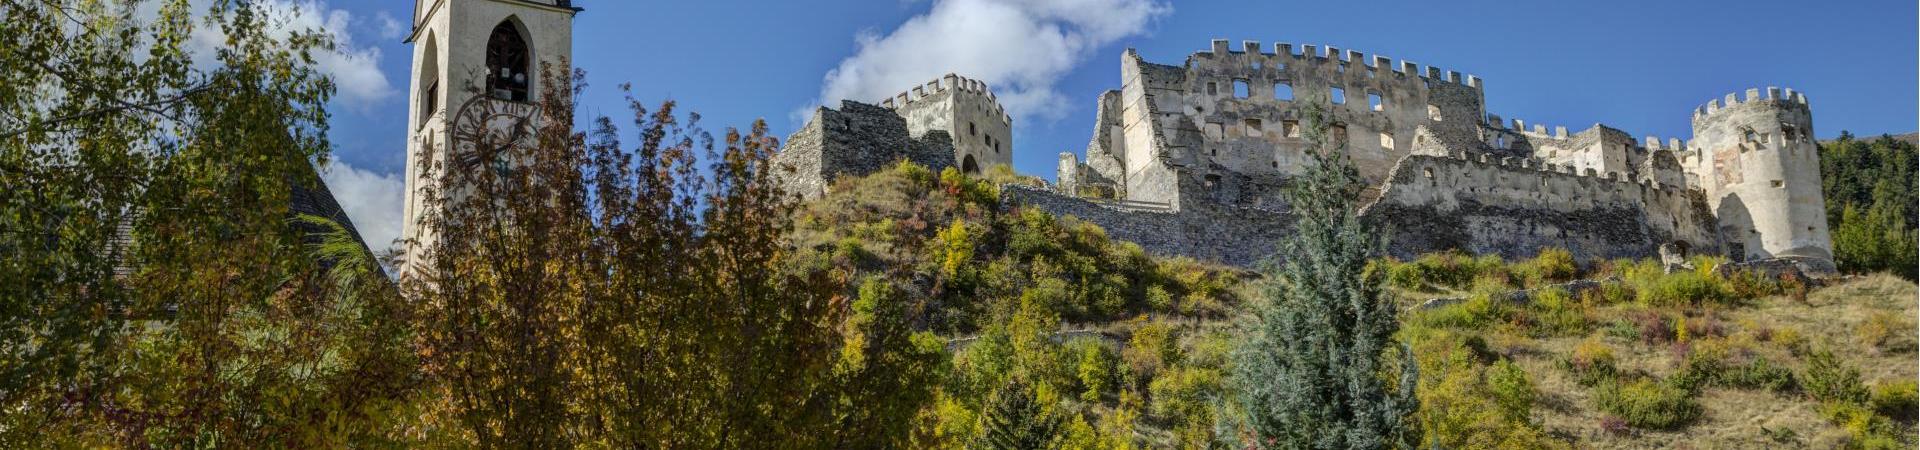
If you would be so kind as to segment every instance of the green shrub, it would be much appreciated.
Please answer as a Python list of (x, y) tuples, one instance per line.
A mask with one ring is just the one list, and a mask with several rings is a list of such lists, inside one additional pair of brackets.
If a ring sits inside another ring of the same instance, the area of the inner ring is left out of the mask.
[(1693, 272), (1677, 272), (1672, 274), (1642, 279), (1644, 284), (1639, 288), (1638, 300), (1644, 305), (1661, 307), (1692, 306), (1724, 303), (1732, 299), (1732, 295), (1720, 281), (1712, 276)]
[(1578, 385), (1591, 387), (1613, 380), (1618, 375), (1617, 361), (1612, 348), (1596, 337), (1591, 337), (1575, 346), (1571, 355), (1562, 362), (1562, 367), (1573, 374)]
[(1589, 321), (1586, 308), (1582, 305), (1573, 301), (1562, 289), (1553, 288), (1540, 291), (1534, 295), (1529, 305), (1539, 326), (1536, 331), (1548, 336), (1571, 336), (1584, 334), (1588, 331)]
[(1883, 383), (1874, 387), (1871, 396), (1871, 404), (1874, 410), (1883, 415), (1905, 422), (1913, 422), (1920, 411), (1920, 396), (1916, 395), (1916, 381), (1910, 379)]
[(1825, 402), (1821, 408), (1821, 413), (1829, 421), (1848, 431), (1849, 439), (1845, 448), (1854, 449), (1884, 450), (1907, 449), (1914, 448), (1910, 441), (1913, 436), (1901, 431), (1901, 427), (1886, 417), (1876, 414), (1862, 404), (1843, 402)]
[(1183, 423), (1193, 420), (1211, 421), (1212, 407), (1211, 401), (1220, 394), (1222, 378), (1219, 369), (1212, 369), (1178, 366), (1163, 372), (1149, 384), (1150, 412), (1176, 423)]
[(1114, 388), (1116, 358), (1106, 345), (1098, 340), (1089, 339), (1076, 341), (1074, 353), (1079, 356), (1076, 371), (1082, 390), (1080, 397), (1084, 402), (1099, 402), (1104, 394)]
[(1509, 420), (1516, 422), (1526, 422), (1537, 395), (1533, 383), (1529, 380), (1525, 371), (1509, 360), (1503, 358), (1487, 371), (1487, 382), (1495, 401)]
[(1571, 253), (1565, 249), (1554, 247), (1550, 247), (1543, 250), (1532, 259), (1514, 265), (1513, 270), (1517, 276), (1525, 281), (1528, 286), (1536, 286), (1546, 283), (1560, 283), (1570, 281), (1578, 276), (1578, 267)]
[(1791, 370), (1783, 366), (1776, 365), (1763, 357), (1758, 357), (1744, 365), (1735, 367), (1723, 374), (1721, 383), (1727, 386), (1751, 389), (1764, 389), (1775, 392), (1789, 392), (1797, 387), (1797, 381)]
[(1622, 419), (1632, 426), (1644, 429), (1671, 429), (1683, 426), (1698, 418), (1703, 410), (1687, 390), (1649, 379), (1641, 379), (1621, 386), (1620, 382), (1604, 383), (1595, 391), (1594, 396), (1597, 408)]
[(1807, 393), (1815, 399), (1826, 402), (1861, 403), (1867, 400), (1868, 392), (1861, 382), (1858, 370), (1844, 364), (1828, 349), (1819, 349), (1808, 355), (1807, 360), (1806, 376), (1802, 377), (1803, 383)]

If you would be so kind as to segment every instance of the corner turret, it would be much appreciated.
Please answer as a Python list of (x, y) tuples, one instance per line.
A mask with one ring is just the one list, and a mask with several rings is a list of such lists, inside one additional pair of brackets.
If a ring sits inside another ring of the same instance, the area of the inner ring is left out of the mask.
[(1799, 261), (1816, 271), (1830, 272), (1834, 270), (1823, 196), (1817, 145), (1813, 135), (1811, 114), (1804, 94), (1771, 86), (1765, 89), (1748, 89), (1743, 97), (1732, 93), (1694, 109), (1692, 120), (1694, 136), (1691, 144), (1701, 156), (1687, 159), (1685, 171), (1697, 177), (1721, 226), (1721, 237), (1733, 259), (1785, 258)]

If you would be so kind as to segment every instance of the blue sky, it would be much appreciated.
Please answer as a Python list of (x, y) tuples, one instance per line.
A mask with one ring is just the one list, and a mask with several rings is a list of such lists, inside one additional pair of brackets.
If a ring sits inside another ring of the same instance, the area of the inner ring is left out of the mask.
[[(1599, 121), (1637, 136), (1688, 137), (1690, 109), (1718, 96), (1752, 87), (1780, 86), (1805, 91), (1813, 108), (1817, 135), (1903, 133), (1916, 129), (1917, 76), (1916, 2), (1909, 0), (1520, 2), (1479, 0), (1258, 2), (1139, 0), (700, 1), (574, 0), (586, 10), (575, 20), (574, 63), (588, 71), (587, 113), (624, 117), (617, 84), (631, 81), (636, 98), (651, 103), (673, 98), (686, 111), (699, 111), (711, 132), (765, 118), (781, 137), (800, 126), (797, 113), (827, 97), (847, 95), (870, 101), (952, 70), (990, 82), (1016, 116), (1012, 143), (1017, 171), (1051, 178), (1060, 151), (1082, 152), (1090, 134), (1096, 95), (1119, 86), (1119, 54), (1135, 47), (1150, 61), (1176, 65), (1217, 38), (1336, 46), (1477, 75), (1484, 79), (1489, 113), (1578, 130)], [(361, 228), (382, 227), (399, 215), (392, 188), (354, 183), (395, 183), (404, 161), (405, 96), (411, 52), (394, 31), (411, 15), (412, 0), (283, 0), (330, 12), (336, 32), (348, 34), (357, 63), (378, 71), (360, 70), (348, 79), (389, 86), (360, 89), (335, 101), (332, 136), (336, 158), (355, 173), (328, 178)]]

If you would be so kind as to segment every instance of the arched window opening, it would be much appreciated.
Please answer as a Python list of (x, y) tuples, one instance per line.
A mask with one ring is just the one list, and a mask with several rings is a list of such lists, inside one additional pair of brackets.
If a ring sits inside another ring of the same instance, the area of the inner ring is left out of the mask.
[(973, 155), (966, 155), (963, 160), (962, 169), (964, 173), (978, 175), (980, 172), (977, 162)]
[(493, 98), (521, 102), (527, 102), (531, 75), (528, 69), (531, 60), (526, 41), (511, 21), (504, 21), (493, 29), (487, 44), (486, 59), (487, 70), (486, 83), (487, 91)]
[(419, 119), (418, 126), (425, 126), (429, 120), (439, 109), (439, 61), (437, 37), (430, 33), (425, 40), (425, 47), (418, 77), (420, 89), (417, 100)]

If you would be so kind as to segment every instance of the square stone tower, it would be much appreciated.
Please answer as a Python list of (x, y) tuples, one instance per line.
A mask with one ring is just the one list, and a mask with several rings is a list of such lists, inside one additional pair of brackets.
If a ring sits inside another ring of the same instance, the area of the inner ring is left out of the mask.
[[(420, 189), (432, 179), (419, 171), (422, 158), (432, 155), (439, 160), (452, 146), (448, 130), (453, 130), (461, 108), (476, 101), (501, 102), (489, 111), (531, 114), (542, 89), (541, 67), (550, 66), (563, 76), (570, 71), (572, 20), (581, 9), (573, 6), (571, 0), (416, 0), (412, 31), (405, 41), (413, 45), (408, 124), (404, 237), (426, 243), (433, 235), (418, 222), (424, 212)], [(405, 251), (409, 261), (417, 261), (418, 251), (410, 245)]]
[(881, 101), (880, 105), (893, 110), (905, 119), (911, 137), (922, 138), (928, 131), (937, 130), (947, 131), (952, 137), (955, 164), (967, 173), (977, 174), (997, 164), (1011, 164), (1012, 145), (1011, 120), (986, 84), (951, 73)]

